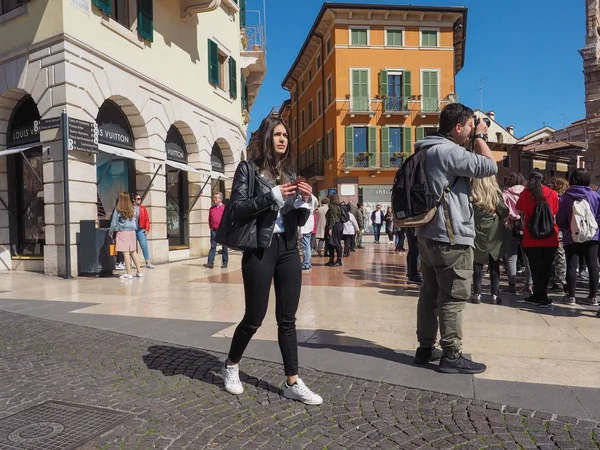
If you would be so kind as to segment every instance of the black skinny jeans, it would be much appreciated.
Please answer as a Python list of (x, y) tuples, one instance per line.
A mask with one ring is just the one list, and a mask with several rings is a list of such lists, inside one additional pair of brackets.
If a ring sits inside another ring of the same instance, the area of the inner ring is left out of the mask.
[(242, 269), (245, 298), (245, 316), (235, 330), (228, 357), (230, 361), (235, 364), (239, 362), (249, 342), (262, 323), (267, 311), (271, 285), (274, 280), (275, 289), (276, 307), (275, 313), (278, 327), (278, 340), (284, 364), (285, 376), (298, 375), (298, 355), (296, 325), (296, 313), (298, 308), (301, 289), (302, 278), (300, 257), (297, 247), (287, 251), (283, 235), (275, 234), (270, 247), (265, 249), (258, 249), (251, 252), (247, 251), (243, 252)]
[[(490, 272), (491, 294), (498, 296), (499, 294), (500, 270), (500, 261), (494, 261), (490, 254), (489, 256), (488, 264)], [(473, 289), (475, 294), (482, 294), (481, 288), (483, 275), (483, 264), (474, 263), (474, 267), (473, 282), (474, 287)]]
[(533, 296), (536, 301), (540, 303), (549, 303), (550, 301), (547, 295), (547, 289), (551, 274), (557, 247), (528, 247), (524, 249), (529, 261), (531, 274), (533, 282)]
[(590, 241), (582, 243), (574, 243), (564, 247), (567, 265), (567, 289), (569, 297), (575, 297), (577, 277), (577, 270), (580, 263), (580, 258), (583, 258), (588, 268), (589, 278), (589, 298), (595, 298), (598, 287), (600, 275), (598, 269), (598, 251), (599, 245), (598, 241)]

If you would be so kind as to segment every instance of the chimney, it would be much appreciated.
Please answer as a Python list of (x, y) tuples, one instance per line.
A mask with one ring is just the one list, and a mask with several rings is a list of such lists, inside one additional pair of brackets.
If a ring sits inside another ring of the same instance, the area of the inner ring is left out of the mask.
[(495, 111), (491, 110), (493, 111), (489, 111), (487, 114), (490, 118), (491, 120), (495, 120)]
[(514, 126), (510, 125), (508, 126), (507, 127), (507, 131), (508, 131), (510, 135), (514, 136)]

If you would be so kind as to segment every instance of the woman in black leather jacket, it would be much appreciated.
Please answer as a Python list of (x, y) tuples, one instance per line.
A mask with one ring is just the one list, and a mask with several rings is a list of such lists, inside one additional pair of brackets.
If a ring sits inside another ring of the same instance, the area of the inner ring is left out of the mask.
[[(231, 198), (233, 220), (246, 220), (255, 217), (258, 249), (243, 252), (242, 264), (245, 298), (245, 315), (235, 331), (227, 360), (223, 365), (222, 372), (226, 391), (236, 395), (242, 394), (244, 390), (239, 378), (239, 362), (249, 342), (262, 323), (267, 311), (271, 285), (275, 281), (276, 317), (278, 328), (278, 339), (287, 378), (282, 385), (283, 396), (311, 405), (322, 404), (322, 398), (307, 387), (298, 376), (298, 352), (295, 320), (301, 291), (302, 277), (300, 257), (297, 245), (297, 228), (305, 224), (309, 217), (312, 198), (312, 186), (296, 178), (293, 169), (293, 158), (288, 139), (289, 134), (285, 124), (279, 117), (267, 116), (251, 140), (249, 151), (250, 168), (242, 162), (238, 167), (233, 182)], [(249, 176), (254, 176), (254, 193), (250, 199), (249, 194)]]

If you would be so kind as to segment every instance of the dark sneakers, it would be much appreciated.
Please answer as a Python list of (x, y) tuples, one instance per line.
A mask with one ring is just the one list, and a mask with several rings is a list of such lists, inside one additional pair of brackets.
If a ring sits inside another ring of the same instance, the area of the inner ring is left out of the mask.
[(429, 348), (427, 347), (419, 347), (416, 352), (415, 357), (413, 362), (418, 365), (425, 365), (431, 362), (441, 359), (442, 355), (442, 351), (434, 347)]
[(448, 374), (476, 374), (483, 373), (487, 368), (485, 364), (475, 362), (465, 358), (460, 353), (453, 358), (446, 356), (442, 356), (439, 365), (439, 371)]
[(535, 295), (531, 295), (523, 300), (524, 303), (535, 305), (539, 305), (541, 303), (533, 296)]
[(214, 264), (206, 263), (208, 264), (204, 264), (204, 267), (211, 269), (215, 268), (214, 267)]

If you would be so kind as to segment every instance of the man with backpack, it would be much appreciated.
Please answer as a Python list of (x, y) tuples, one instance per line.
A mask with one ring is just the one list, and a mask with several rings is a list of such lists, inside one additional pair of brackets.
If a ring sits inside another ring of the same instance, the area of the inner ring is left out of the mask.
[(569, 182), (570, 186), (564, 193), (556, 217), (556, 221), (563, 236), (563, 243), (567, 265), (567, 293), (563, 302), (572, 305), (576, 304), (575, 294), (577, 277), (577, 271), (580, 257), (584, 258), (589, 271), (589, 294), (588, 298), (579, 302), (588, 305), (597, 306), (596, 292), (599, 284), (598, 258), (600, 211), (600, 196), (590, 188), (591, 175), (586, 169), (578, 168), (572, 174)]
[[(454, 103), (446, 106), (441, 113), (438, 134), (429, 136), (415, 144), (415, 154), (404, 163), (408, 166), (412, 158), (419, 163), (414, 169), (412, 182), (419, 173), (425, 178), (422, 183), (406, 187), (414, 210), (408, 214), (417, 213), (418, 200), (432, 208), (414, 223), (417, 228), (423, 283), (418, 301), (417, 318), (417, 334), (419, 343), (414, 362), (423, 365), (440, 358), (439, 369), (442, 373), (480, 373), (486, 370), (486, 366), (462, 357), (462, 312), (471, 293), (473, 269), (473, 251), (475, 232), (473, 210), (470, 200), (470, 179), (490, 177), (497, 173), (497, 165), (486, 142), (487, 124), (482, 120), (476, 125), (473, 110), (461, 104)], [(439, 324), (441, 353), (434, 348)], [(461, 146), (473, 142), (474, 153)], [(406, 215), (393, 207), (397, 219), (403, 219), (398, 215)]]

